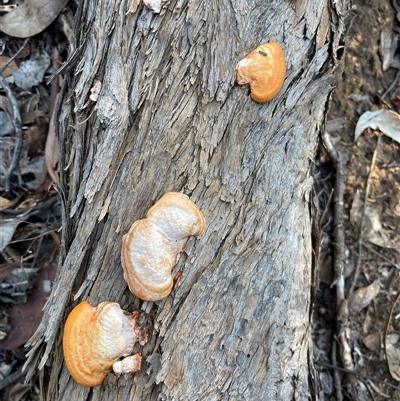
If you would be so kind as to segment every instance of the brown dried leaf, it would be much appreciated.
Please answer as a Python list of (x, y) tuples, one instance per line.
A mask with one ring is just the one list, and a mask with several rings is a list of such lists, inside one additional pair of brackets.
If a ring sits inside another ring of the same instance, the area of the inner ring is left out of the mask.
[[(3, 77), (5, 78), (10, 76), (18, 67), (15, 61), (16, 60), (13, 60), (2, 73)], [(0, 69), (2, 69), (5, 64), (10, 60), (10, 58), (5, 56), (0, 56)]]
[(35, 197), (31, 197), (27, 198), (18, 205), (15, 209), (16, 210), (24, 210), (34, 208), (38, 203), (38, 199)]
[(381, 348), (381, 339), (380, 332), (377, 332), (370, 334), (365, 337), (364, 337), (362, 341), (366, 348), (367, 348), (372, 351), (379, 351)]
[(358, 311), (369, 305), (369, 303), (379, 294), (380, 288), (377, 280), (368, 286), (359, 288), (349, 297), (348, 302), (349, 311)]
[(0, 196), (0, 211), (2, 211), (12, 206), (14, 202), (6, 198)]
[(0, 265), (0, 282), (2, 282), (14, 269), (20, 265), (20, 263), (18, 262), (10, 262)]
[(14, 306), (10, 314), (9, 324), (11, 325), (11, 329), (6, 338), (0, 342), (0, 348), (10, 350), (14, 350), (26, 343), (35, 331), (41, 320), (43, 312), (42, 311), (44, 305), (50, 293), (51, 282), (54, 280), (56, 271), (56, 265), (52, 263), (46, 267), (42, 268), (38, 274), (29, 280), (31, 291), (26, 303)]
[(59, 252), (61, 245), (61, 241), (59, 235), (54, 231), (50, 231), (49, 233), (52, 238), (53, 239), (56, 250), (56, 254), (59, 254)]
[(41, 32), (55, 20), (60, 12), (68, 2), (68, 0), (25, 0), (23, 4), (16, 9), (1, 17), (0, 18), (0, 31), (1, 31), (11, 36), (21, 38), (28, 38)]
[(28, 128), (24, 133), (24, 138), (25, 142), (29, 145), (28, 157), (32, 158), (38, 156), (44, 150), (47, 136), (48, 128), (48, 123), (44, 123), (39, 125), (34, 125)]

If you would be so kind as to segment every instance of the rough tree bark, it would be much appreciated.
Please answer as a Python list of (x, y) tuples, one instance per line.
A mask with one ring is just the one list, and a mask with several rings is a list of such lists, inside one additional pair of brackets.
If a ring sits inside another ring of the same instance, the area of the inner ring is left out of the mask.
[[(248, 0), (170, 0), (158, 16), (140, 4), (136, 12), (128, 14), (128, 0), (89, 0), (81, 3), (77, 11), (70, 58), (62, 70), (66, 75), (69, 96), (60, 116), (59, 139), (61, 150), (61, 193), (65, 195), (64, 248), (57, 277), (40, 326), (30, 342), (32, 348), (28, 365), (31, 374), (40, 366), (43, 398), (47, 400), (293, 400), (315, 399), (310, 329), (310, 306), (312, 259), (310, 218), (308, 196), (312, 184), (310, 169), (328, 101), (342, 56), (343, 20), (349, 1), (281, 0), (264, 1)], [(207, 229), (199, 239), (191, 238), (174, 271), (184, 270), (182, 283), (166, 300), (153, 304), (154, 330), (152, 340), (144, 349), (144, 362), (141, 372), (134, 376), (109, 374), (102, 386), (91, 389), (80, 387), (70, 377), (63, 362), (61, 339), (64, 321), (71, 308), (83, 299), (95, 304), (105, 300), (118, 301), (125, 310), (143, 306), (126, 288), (120, 263), (121, 237), (135, 220), (143, 217), (150, 206), (164, 193), (171, 190), (185, 192), (206, 215)], [(271, 102), (261, 105), (250, 100), (248, 89), (234, 84), (235, 64), (257, 46), (266, 41), (277, 41), (284, 47), (288, 69), (283, 89)], [(103, 82), (98, 102), (86, 104), (95, 78)]]

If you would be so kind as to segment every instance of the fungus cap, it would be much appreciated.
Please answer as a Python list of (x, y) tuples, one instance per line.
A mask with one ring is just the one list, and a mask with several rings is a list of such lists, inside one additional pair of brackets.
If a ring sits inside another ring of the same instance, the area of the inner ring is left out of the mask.
[(172, 269), (179, 259), (179, 253), (184, 250), (189, 236), (193, 235), (197, 236), (202, 234), (205, 228), (205, 219), (203, 214), (197, 206), (184, 194), (177, 192), (168, 192), (149, 209), (145, 219), (139, 220), (134, 223), (126, 235), (122, 237), (121, 260), (124, 273), (124, 278), (128, 285), (131, 292), (141, 299), (149, 301), (156, 301), (166, 297), (173, 289)]
[[(149, 330), (147, 326), (142, 329), (139, 325), (139, 319), (145, 312), (136, 311), (131, 314), (121, 309), (118, 303), (105, 301), (94, 307), (85, 301), (77, 305), (68, 316), (64, 329), (63, 340), (63, 348), (66, 365), (72, 377), (81, 385), (91, 387), (101, 384), (106, 376), (113, 368), (113, 364), (122, 358), (131, 354), (135, 343), (139, 342), (143, 346), (148, 340)], [(136, 359), (135, 371), (140, 370), (140, 354)]]
[(277, 95), (283, 85), (286, 73), (286, 64), (284, 58), (284, 53), (282, 48), (277, 42), (270, 42), (261, 45), (251, 52), (242, 60), (236, 65), (236, 82), (240, 85), (250, 85), (251, 97), (255, 102), (262, 103), (267, 102)]

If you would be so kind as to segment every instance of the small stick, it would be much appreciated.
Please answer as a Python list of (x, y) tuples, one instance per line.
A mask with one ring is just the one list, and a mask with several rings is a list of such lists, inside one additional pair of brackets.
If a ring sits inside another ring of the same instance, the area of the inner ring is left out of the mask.
[[(334, 199), (334, 272), (335, 276), (332, 285), (336, 285), (336, 314), (335, 318), (336, 324), (336, 335), (341, 346), (340, 353), (340, 358), (345, 366), (352, 369), (354, 366), (351, 353), (351, 348), (346, 335), (346, 329), (348, 325), (348, 314), (347, 301), (345, 297), (344, 257), (345, 241), (343, 210), (343, 191), (343, 161), (341, 153), (336, 151), (333, 146), (330, 135), (326, 131), (322, 136), (323, 143), (335, 166), (336, 172)], [(350, 377), (353, 399), (358, 400), (358, 396), (354, 390), (356, 384), (353, 377)], [(338, 375), (334, 375), (335, 387), (340, 389), (340, 379)], [(338, 398), (343, 397), (341, 390), (337, 390)]]
[(320, 229), (324, 226), (322, 224), (329, 209), (334, 193), (334, 189), (332, 188), (327, 202), (320, 219), (319, 225)]
[(19, 185), (22, 186), (22, 180), (19, 168), (19, 159), (22, 148), (23, 142), (23, 138), (22, 123), (19, 109), (17, 101), (14, 96), (7, 82), (0, 73), (0, 84), (3, 88), (6, 94), (10, 101), (12, 108), (14, 131), (16, 142), (13, 155), (11, 162), (4, 179), (5, 181), (5, 191), (8, 192), (10, 191), (10, 183), (11, 177), (14, 171), (17, 170)]
[[(339, 370), (335, 369), (333, 371), (334, 383), (337, 399), (337, 401), (343, 401), (343, 395), (341, 379), (339, 374)], [(332, 357), (333, 365), (337, 367), (337, 342), (334, 340), (332, 344)]]
[(391, 85), (382, 96), (382, 99), (384, 99), (392, 90), (397, 84), (398, 79), (399, 81), (400, 75), (400, 71), (398, 71), (398, 72), (395, 79), (392, 83)]
[(393, 267), (394, 267), (400, 270), (400, 265), (393, 262), (388, 258), (381, 253), (375, 250), (367, 244), (363, 243), (362, 245), (368, 250), (381, 258)]
[[(326, 149), (335, 166), (336, 172), (336, 176), (334, 194), (334, 236), (335, 240), (334, 251), (334, 277), (333, 284), (342, 281), (344, 282), (344, 259), (345, 239), (343, 217), (343, 163), (341, 153), (336, 151), (333, 146), (329, 133), (325, 133), (321, 136)], [(342, 286), (337, 286), (337, 304), (338, 308), (344, 297), (344, 292), (342, 292)]]
[(373, 171), (375, 167), (378, 150), (379, 149), (382, 135), (382, 133), (380, 132), (377, 140), (372, 160), (371, 162), (370, 171), (367, 179), (366, 190), (363, 204), (361, 221), (360, 226), (359, 232), (358, 247), (358, 257), (353, 279), (349, 288), (348, 295), (353, 294), (354, 288), (359, 276), (362, 260), (362, 250), (363, 242), (362, 238), (365, 218), (365, 213), (367, 205), (371, 184), (371, 179)]

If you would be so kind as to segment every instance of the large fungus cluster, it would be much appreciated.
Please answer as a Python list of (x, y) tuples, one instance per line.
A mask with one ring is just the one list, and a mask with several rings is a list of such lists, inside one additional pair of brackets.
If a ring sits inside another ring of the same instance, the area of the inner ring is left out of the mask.
[[(203, 213), (186, 195), (176, 192), (168, 192), (150, 208), (145, 218), (134, 223), (122, 240), (121, 259), (124, 278), (131, 292), (142, 300), (155, 301), (165, 298), (173, 289), (172, 269), (179, 259), (179, 254), (184, 250), (189, 236), (200, 236), (205, 228), (205, 219)], [(108, 373), (112, 371), (119, 373), (136, 372), (140, 370), (142, 356), (138, 353), (131, 355), (137, 342), (142, 346), (148, 341), (150, 329), (145, 312), (137, 311), (130, 313), (121, 309), (118, 303), (105, 301), (94, 307), (85, 301), (74, 308), (67, 319), (64, 330), (63, 347), (66, 364), (72, 377), (81, 385), (91, 387), (101, 384)], [(249, 85), (252, 99), (256, 102), (263, 103), (275, 97), (282, 87), (286, 73), (286, 65), (282, 48), (277, 42), (261, 44), (236, 65), (236, 82), (241, 85)]]
[[(127, 234), (123, 237), (121, 255), (124, 277), (131, 291), (142, 300), (154, 301), (166, 297), (173, 289), (172, 269), (179, 257), (179, 253), (184, 250), (188, 237), (192, 235), (200, 235), (205, 229), (205, 218), (196, 205), (184, 193), (168, 192), (148, 211), (146, 218), (135, 222)], [(136, 372), (140, 370), (142, 356), (138, 353), (131, 355), (137, 342), (142, 346), (148, 341), (150, 325), (145, 312), (137, 311), (130, 313), (121, 309), (118, 303), (105, 301), (94, 307), (85, 301), (76, 306), (69, 315), (64, 328), (63, 347), (66, 364), (71, 376), (81, 385), (91, 387), (101, 384), (108, 372), (123, 373)]]

